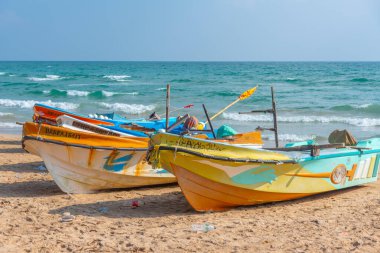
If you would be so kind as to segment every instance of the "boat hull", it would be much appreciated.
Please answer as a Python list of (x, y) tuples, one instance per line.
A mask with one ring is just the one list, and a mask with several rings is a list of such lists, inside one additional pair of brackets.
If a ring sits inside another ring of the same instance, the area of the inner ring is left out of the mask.
[(193, 208), (198, 211), (221, 211), (229, 209), (233, 207), (248, 205), (252, 205), (270, 202), (282, 201), (299, 198), (311, 195), (312, 194), (298, 193), (273, 193), (262, 191), (241, 188), (211, 180), (200, 176), (180, 166), (172, 164), (172, 171), (178, 179), (178, 183), (184, 195)]
[[(229, 145), (206, 142), (189, 138), (179, 137), (183, 139), (173, 146), (166, 146), (167, 140), (173, 141), (173, 137), (162, 133), (164, 138), (153, 138), (153, 144), (158, 139), (165, 142), (155, 146), (151, 151), (150, 162), (158, 164), (172, 173), (177, 177), (179, 185), (186, 198), (196, 211), (221, 211), (237, 206), (254, 205), (264, 203), (282, 201), (300, 198), (325, 192), (333, 191), (372, 182), (377, 180), (380, 162), (380, 150), (376, 149), (365, 151), (352, 150), (348, 149), (333, 151), (328, 155), (322, 154), (317, 157), (309, 157), (296, 160), (287, 159), (281, 154), (263, 150), (250, 150)], [(267, 160), (257, 160), (256, 157), (265, 156)]]
[(120, 188), (129, 188), (172, 183), (176, 182), (176, 178), (170, 173), (162, 169), (153, 169), (145, 160), (146, 153), (147, 139), (143, 138), (125, 138), (80, 132), (64, 128), (45, 125), (40, 125), (33, 123), (25, 123), (23, 130), (23, 148), (30, 153), (40, 156), (43, 160), (48, 170), (61, 190), (68, 193), (90, 193), (101, 190)]
[(122, 151), (112, 150), (90, 149), (79, 147), (66, 146), (35, 140), (25, 140), (24, 144), (27, 151), (31, 150), (42, 158), (48, 170), (56, 183), (63, 192), (80, 194), (91, 193), (101, 190), (120, 188), (131, 188), (145, 186), (174, 183), (176, 179), (173, 175), (163, 170), (154, 170), (144, 160), (146, 151)]

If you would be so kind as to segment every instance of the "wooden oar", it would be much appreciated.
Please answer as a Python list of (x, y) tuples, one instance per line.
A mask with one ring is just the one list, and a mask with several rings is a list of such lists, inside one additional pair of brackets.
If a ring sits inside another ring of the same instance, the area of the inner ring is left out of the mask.
[[(256, 90), (258, 86), (255, 86), (255, 87), (245, 91), (234, 101), (221, 110), (209, 119), (212, 120), (214, 119), (221, 114), (229, 108), (238, 102), (247, 98), (251, 96)], [(206, 123), (207, 125), (207, 122)]]

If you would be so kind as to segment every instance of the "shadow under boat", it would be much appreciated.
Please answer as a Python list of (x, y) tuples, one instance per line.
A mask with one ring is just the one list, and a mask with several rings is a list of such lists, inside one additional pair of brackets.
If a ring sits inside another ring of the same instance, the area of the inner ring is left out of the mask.
[[(97, 203), (76, 204), (55, 209), (48, 212), (51, 214), (61, 214), (65, 212), (69, 212), (74, 215), (93, 217), (124, 218), (145, 218), (164, 217), (170, 215), (180, 216), (199, 215), (203, 215), (192, 208), (178, 188), (178, 191), (156, 195), (149, 195), (138, 198), (96, 202)], [(320, 199), (326, 199), (346, 194), (347, 192), (358, 191), (366, 188), (367, 186), (360, 185), (336, 191), (327, 192), (294, 200), (289, 200), (278, 202), (266, 203), (258, 205), (244, 206), (240, 206), (235, 210), (259, 210), (276, 207), (280, 208), (286, 206), (302, 205), (309, 202), (316, 203), (321, 203), (314, 201)], [(130, 208), (132, 201), (138, 201), (144, 204), (135, 209)], [(146, 188), (134, 191), (137, 191), (143, 195)]]
[(37, 168), (40, 166), (44, 166), (44, 163), (42, 162), (26, 162), (28, 163), (24, 163), (6, 164), (0, 165), (0, 171), (9, 171), (19, 173), (47, 173), (47, 169), (46, 171), (42, 171), (35, 168)]

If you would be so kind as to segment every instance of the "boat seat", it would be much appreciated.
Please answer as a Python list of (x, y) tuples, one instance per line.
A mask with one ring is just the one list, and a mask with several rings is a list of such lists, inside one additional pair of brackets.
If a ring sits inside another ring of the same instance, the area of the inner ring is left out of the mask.
[(328, 140), (330, 144), (339, 143), (343, 143), (347, 146), (355, 146), (357, 143), (356, 139), (345, 129), (343, 130), (335, 130), (329, 135)]

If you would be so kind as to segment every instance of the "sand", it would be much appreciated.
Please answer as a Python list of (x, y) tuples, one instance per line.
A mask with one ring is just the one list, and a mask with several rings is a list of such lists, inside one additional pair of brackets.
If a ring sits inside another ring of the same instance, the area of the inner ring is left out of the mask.
[[(2, 135), (0, 139), (0, 252), (168, 252), (306, 252), (345, 252), (349, 251), (364, 252), (380, 252), (380, 182), (336, 192), (328, 193), (293, 201), (249, 207), (243, 207), (224, 212), (210, 213), (198, 213), (193, 211), (176, 185), (128, 190), (110, 191), (87, 195), (69, 195), (61, 192), (47, 172), (36, 169), (43, 164), (40, 158), (24, 152), (21, 148), (18, 136)], [(213, 231), (199, 233), (192, 231), (192, 224), (202, 224), (207, 222), (217, 227)], [(69, 212), (76, 217), (72, 222), (60, 222), (63, 212)], [(136, 200), (146, 203), (137, 208), (131, 208), (131, 203)]]

